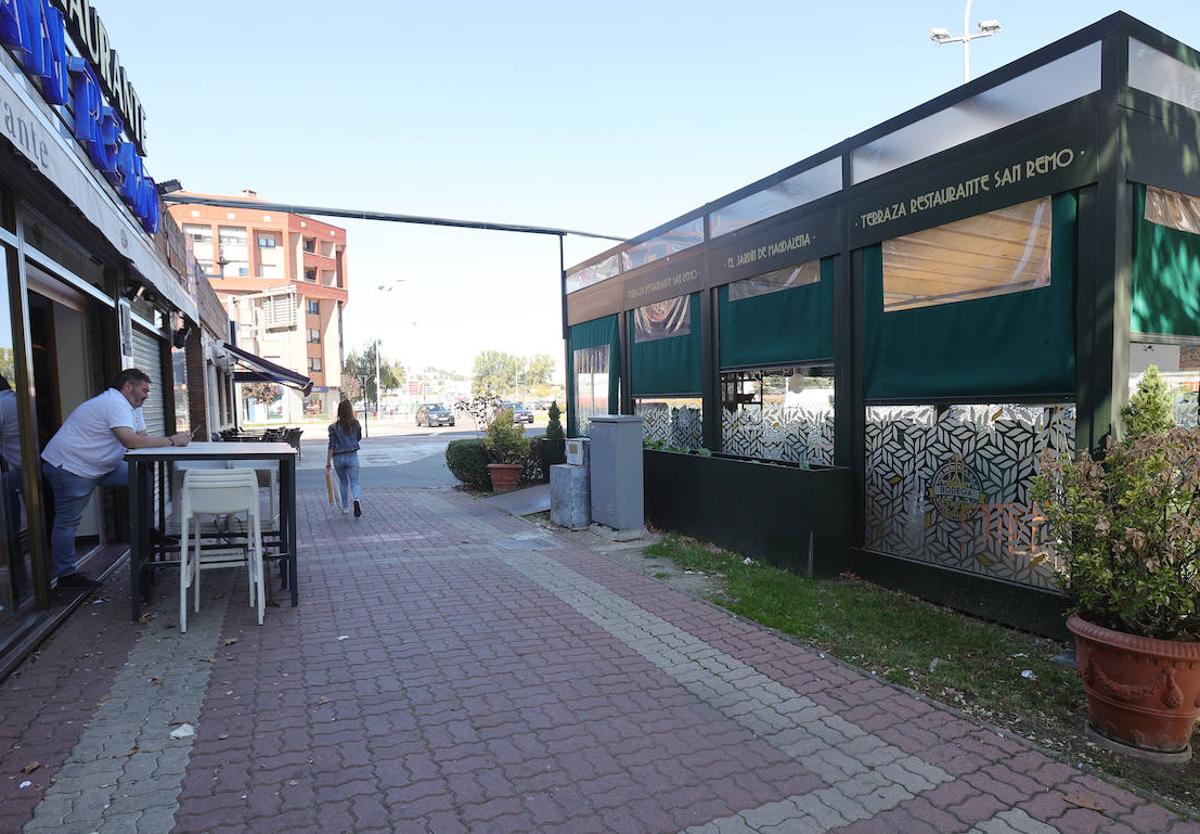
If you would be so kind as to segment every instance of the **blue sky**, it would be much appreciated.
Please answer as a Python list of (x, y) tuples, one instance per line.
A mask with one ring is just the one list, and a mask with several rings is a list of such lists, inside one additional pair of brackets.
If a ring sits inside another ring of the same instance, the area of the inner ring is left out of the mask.
[[(272, 0), (146, 3), (142, 0), (93, 0), (147, 110), (148, 168), (157, 179), (179, 178), (188, 189), (229, 194), (253, 187), (263, 199), (586, 229), (616, 235), (634, 235), (876, 124), (961, 83), (961, 47), (932, 45), (924, 31), (934, 25), (961, 32), (962, 0), (887, 2), (661, 2), (549, 3)], [(560, 360), (557, 241), (549, 238), (347, 221), (351, 294), (347, 312), (347, 348), (380, 336), (384, 353), (409, 364), (465, 368), (480, 349), (551, 353)], [(975, 0), (972, 21), (999, 18), (1005, 30), (972, 46), (972, 75), (982, 74), (1119, 9), (1200, 47), (1200, 6), (1175, 0), (1130, 0), (1123, 4), (1085, 0)], [(584, 259), (608, 244), (568, 239), (567, 264)], [(396, 278), (404, 281), (387, 295), (375, 287)]]

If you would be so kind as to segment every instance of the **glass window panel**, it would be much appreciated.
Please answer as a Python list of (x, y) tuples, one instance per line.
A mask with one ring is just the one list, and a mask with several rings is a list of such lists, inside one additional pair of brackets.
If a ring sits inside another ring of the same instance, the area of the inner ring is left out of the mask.
[(634, 342), (645, 342), (691, 334), (691, 328), (689, 296), (685, 295), (636, 308), (634, 312)]
[(833, 465), (834, 435), (833, 366), (780, 368), (731, 372), (721, 374), (722, 398), (721, 451), (727, 454), (756, 459), (786, 461), (803, 465)]
[(186, 350), (173, 347), (171, 351), (175, 412), (175, 431), (190, 431), (190, 426)]
[(593, 417), (610, 413), (608, 400), (610, 359), (611, 345), (602, 345), (597, 347), (581, 348), (573, 351), (572, 359), (574, 384), (574, 401), (573, 406), (577, 429), (582, 436), (590, 435), (590, 423)]
[(865, 546), (869, 550), (931, 563), (947, 568), (1045, 589), (1054, 588), (1055, 558), (1045, 519), (1028, 495), (1038, 470), (1037, 459), (1045, 449), (1073, 458), (1075, 451), (1075, 406), (1066, 404), (1048, 405), (989, 404), (981, 405), (867, 407), (865, 430), (866, 473)]
[(1144, 216), (1147, 221), (1188, 233), (1200, 234), (1200, 197), (1188, 195), (1147, 185)]
[(883, 303), (885, 312), (951, 303), (1049, 286), (1052, 233), (1051, 198), (1046, 197), (883, 242)]
[(98, 260), (94, 259), (89, 251), (80, 246), (65, 232), (26, 203), (23, 207), (25, 214), (25, 233), (27, 243), (40, 252), (88, 283), (101, 288), (104, 286), (103, 266)]
[(635, 245), (621, 253), (623, 270), (629, 270), (655, 261), (704, 242), (704, 217), (698, 217), (651, 239)]
[(1200, 71), (1134, 38), (1129, 39), (1129, 86), (1144, 91), (1194, 110), (1200, 110)]
[(1101, 45), (1097, 42), (875, 140), (853, 151), (851, 161), (852, 181), (859, 183), (969, 141), (1099, 90), (1101, 81)]
[(821, 277), (821, 261), (817, 259), (794, 266), (787, 267), (734, 282), (729, 285), (729, 300), (733, 302), (819, 282)]
[(619, 255), (615, 254), (595, 264), (568, 273), (567, 280), (567, 294), (571, 293), (592, 285), (619, 274), (620, 268)]
[(703, 412), (701, 399), (695, 397), (679, 398), (635, 398), (635, 414), (643, 417), (643, 432), (644, 442), (653, 447), (687, 450), (700, 449), (703, 445)]
[(1169, 345), (1132, 342), (1130, 346), (1128, 390), (1130, 395), (1134, 393), (1146, 370), (1152, 365), (1158, 368), (1172, 395), (1175, 425), (1188, 428), (1200, 428), (1200, 412), (1198, 408), (1198, 393), (1200, 389), (1200, 345)]
[(710, 214), (710, 236), (714, 238), (836, 192), (842, 188), (841, 156), (827, 161), (721, 208)]
[[(22, 433), (22, 420), (13, 387), (16, 383), (9, 292), (0, 292), (0, 485), (3, 489), (4, 500), (0, 504), (0, 627), (9, 622), (17, 612), (27, 609), (33, 602), (32, 576), (28, 529), (30, 521), (26, 513), (20, 440)], [(0, 258), (6, 258), (7, 249), (0, 245)], [(33, 431), (27, 425), (25, 431)]]

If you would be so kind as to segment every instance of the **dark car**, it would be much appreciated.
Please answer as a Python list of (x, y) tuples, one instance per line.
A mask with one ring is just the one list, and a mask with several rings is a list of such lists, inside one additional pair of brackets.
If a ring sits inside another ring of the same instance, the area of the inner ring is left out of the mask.
[(525, 407), (522, 403), (510, 402), (502, 402), (499, 408), (510, 410), (513, 414), (514, 423), (527, 423), (532, 424), (534, 421), (534, 416), (532, 412)]
[(440, 403), (422, 404), (416, 414), (416, 425), (429, 427), (438, 426), (455, 426), (455, 419), (453, 413)]

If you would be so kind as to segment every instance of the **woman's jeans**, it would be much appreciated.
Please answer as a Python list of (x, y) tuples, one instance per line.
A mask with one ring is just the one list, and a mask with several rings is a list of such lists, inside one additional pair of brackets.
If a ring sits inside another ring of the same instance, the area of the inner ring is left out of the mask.
[(361, 500), (360, 467), (357, 452), (333, 455), (333, 466), (339, 480), (342, 508), (349, 509), (352, 490), (354, 500)]
[(51, 537), (51, 549), (55, 577), (62, 577), (76, 572), (76, 555), (75, 548), (76, 532), (81, 521), (83, 511), (97, 486), (128, 487), (128, 466), (123, 463), (117, 466), (115, 470), (97, 479), (84, 478), (60, 467), (45, 463), (42, 470), (53, 491), (55, 513)]

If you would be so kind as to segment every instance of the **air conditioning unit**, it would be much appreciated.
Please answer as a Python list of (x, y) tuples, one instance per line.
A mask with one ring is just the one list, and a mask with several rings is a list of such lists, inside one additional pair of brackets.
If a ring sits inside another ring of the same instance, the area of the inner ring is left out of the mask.
[(133, 330), (131, 303), (125, 299), (119, 299), (117, 304), (119, 344), (121, 357), (121, 369), (135, 367), (136, 363), (134, 355)]

